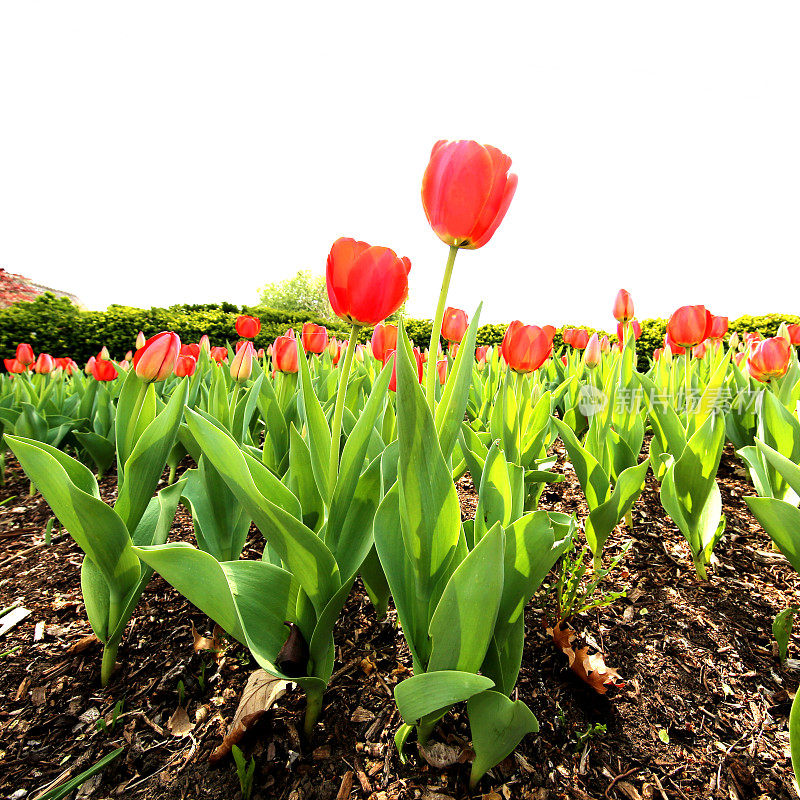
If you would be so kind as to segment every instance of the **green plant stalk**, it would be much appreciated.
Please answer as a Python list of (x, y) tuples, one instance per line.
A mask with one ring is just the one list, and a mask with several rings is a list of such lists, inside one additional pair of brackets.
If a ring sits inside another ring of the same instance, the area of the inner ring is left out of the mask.
[[(101, 669), (101, 684), (104, 688), (109, 683), (115, 666), (118, 649), (121, 638), (121, 632), (119, 635), (109, 639), (104, 645)], [(109, 600), (109, 624), (108, 628), (109, 634), (114, 631), (118, 625), (122, 607), (121, 599), (115, 592), (111, 592)]]
[(690, 367), (691, 349), (686, 347), (685, 357), (684, 380), (684, 386), (686, 410), (686, 416), (687, 434), (688, 430), (690, 417), (689, 393), (690, 395)]
[(307, 740), (311, 740), (320, 713), (322, 708), (323, 696), (323, 691), (319, 690), (306, 690), (307, 706), (304, 721), (304, 734)]
[(438, 350), (444, 312), (455, 260), (459, 247), (450, 245), (437, 307), (432, 326), (426, 370), (426, 397), (430, 410), (435, 412), (435, 392), (437, 372), (436, 365), (438, 354)]
[(353, 323), (339, 379), (332, 423), (332, 432), (329, 471), (329, 485), (332, 491), (335, 486), (338, 477), (340, 450), (340, 445), (342, 422), (347, 385), (352, 365), (357, 336), (357, 325)]
[(515, 389), (517, 408), (517, 413), (515, 423), (516, 430), (517, 452), (520, 465), (522, 460), (522, 437), (523, 407), (524, 383), (524, 374), (520, 372), (516, 374), (515, 383)]
[(708, 579), (705, 562), (704, 555), (702, 552), (698, 554), (693, 554), (693, 561), (697, 576), (700, 580), (707, 581)]

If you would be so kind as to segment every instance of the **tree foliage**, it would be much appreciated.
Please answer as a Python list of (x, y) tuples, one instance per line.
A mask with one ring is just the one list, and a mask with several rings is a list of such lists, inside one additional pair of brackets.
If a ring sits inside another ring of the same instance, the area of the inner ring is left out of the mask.
[(306, 314), (323, 319), (329, 320), (333, 318), (333, 314), (328, 298), (325, 278), (306, 270), (299, 270), (293, 277), (280, 281), (267, 284), (259, 290), (260, 306), (274, 309)]

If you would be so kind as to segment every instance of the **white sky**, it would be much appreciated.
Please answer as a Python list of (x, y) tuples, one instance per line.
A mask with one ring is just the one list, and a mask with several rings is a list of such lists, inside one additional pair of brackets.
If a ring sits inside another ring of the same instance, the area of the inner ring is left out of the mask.
[(257, 287), (305, 268), (323, 272), (329, 245), (342, 234), (390, 247), (412, 259), (410, 315), (431, 317), (447, 249), (428, 228), (420, 202), (420, 182), (432, 144), (439, 138), (472, 138), (501, 147), (513, 160), (520, 186), (505, 221), (487, 247), (459, 254), (450, 299), (470, 312), (483, 299), (485, 320), (612, 325), (611, 304), (620, 285), (632, 291), (639, 317), (666, 315), (681, 303), (704, 303), (718, 314), (797, 312), (800, 257), (800, 3), (789, 1), (555, 2), (416, 3), (82, 2), (11, 0), (0, 5), (0, 267), (78, 294), (90, 308), (117, 302), (143, 306), (216, 301), (255, 302)]

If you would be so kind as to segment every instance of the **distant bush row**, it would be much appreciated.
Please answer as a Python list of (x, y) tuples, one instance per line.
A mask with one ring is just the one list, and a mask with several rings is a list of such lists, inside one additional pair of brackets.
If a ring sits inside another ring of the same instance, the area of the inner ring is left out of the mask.
[[(133, 349), (137, 333), (141, 330), (149, 336), (162, 330), (174, 330), (184, 342), (197, 342), (202, 334), (208, 334), (214, 345), (236, 340), (234, 324), (239, 313), (253, 314), (262, 320), (262, 330), (255, 342), (257, 347), (265, 347), (291, 327), (298, 331), (309, 318), (304, 314), (264, 308), (241, 307), (230, 303), (174, 306), (166, 308), (141, 309), (112, 304), (105, 312), (79, 310), (67, 299), (45, 294), (30, 302), (21, 302), (0, 311), (0, 357), (11, 357), (18, 342), (29, 342), (36, 352), (47, 352), (54, 356), (70, 356), (81, 364), (106, 345), (113, 358), (122, 358), (126, 351)], [(743, 316), (731, 322), (730, 332), (759, 331), (764, 337), (775, 335), (781, 323), (800, 323), (800, 316), (772, 314), (763, 316)], [(637, 350), (645, 361), (655, 348), (662, 346), (666, 328), (666, 319), (650, 319), (641, 321), (642, 333)], [(406, 328), (414, 344), (424, 349), (429, 344), (431, 320), (406, 319)], [(506, 329), (506, 324), (487, 324), (479, 328), (477, 339), (478, 345), (496, 345), (501, 342)], [(331, 334), (341, 338), (347, 338), (349, 328), (343, 324), (327, 326)], [(360, 331), (360, 341), (367, 341), (371, 335), (370, 329)], [(563, 345), (560, 330), (553, 341), (556, 347)], [(315, 323), (324, 324), (323, 320), (311, 319)]]

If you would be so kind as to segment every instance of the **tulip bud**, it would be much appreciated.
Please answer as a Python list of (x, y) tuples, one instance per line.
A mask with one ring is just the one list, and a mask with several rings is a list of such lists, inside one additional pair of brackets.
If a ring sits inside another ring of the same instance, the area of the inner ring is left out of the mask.
[(97, 356), (97, 360), (110, 360), (110, 354), (107, 346), (103, 346)]
[(397, 334), (398, 330), (396, 325), (383, 323), (378, 323), (374, 329), (371, 341), (371, 348), (374, 357), (383, 363), (387, 351), (396, 350), (397, 344)]
[(226, 348), (221, 346), (217, 346), (210, 349), (210, 355), (213, 360), (217, 363), (221, 363), (228, 360), (228, 352)]
[(448, 362), (446, 360), (442, 360), (437, 362), (437, 371), (440, 385), (444, 385), (446, 381), (447, 369)]
[(294, 373), (298, 372), (299, 365), (298, 356), (298, 345), (296, 339), (288, 336), (283, 336), (276, 339), (273, 346), (273, 365), (275, 370), (286, 373)]
[(259, 318), (247, 315), (241, 315), (236, 319), (235, 327), (238, 335), (247, 339), (253, 339), (258, 335), (261, 329), (261, 322)]
[(733, 350), (737, 349), (740, 342), (740, 339), (738, 333), (734, 331), (734, 333), (730, 336), (729, 341), (729, 349)]
[(201, 349), (209, 356), (211, 348), (210, 341), (208, 335), (204, 334), (200, 337), (199, 344)]
[(667, 332), (672, 342), (682, 347), (692, 347), (708, 338), (713, 326), (713, 316), (702, 304), (693, 306), (684, 306), (674, 311), (668, 322)]
[(323, 353), (328, 343), (328, 330), (323, 326), (308, 322), (303, 325), (301, 336), (304, 349), (307, 353), (311, 353), (319, 355)]
[(634, 307), (632, 299), (628, 291), (624, 289), (620, 289), (616, 297), (613, 308), (613, 315), (618, 322), (623, 324), (634, 318)]
[(611, 344), (608, 336), (604, 335), (600, 340), (600, 347), (601, 353), (606, 353), (610, 352), (611, 348)]
[(175, 374), (178, 377), (190, 377), (195, 373), (197, 361), (192, 355), (180, 355), (176, 361)]
[(92, 375), (96, 380), (104, 382), (110, 381), (116, 379), (118, 373), (114, 365), (110, 360), (104, 359), (96, 359), (92, 367)]
[(601, 354), (600, 341), (597, 333), (594, 333), (590, 338), (588, 343), (584, 351), (583, 360), (587, 368), (593, 369), (601, 363)]
[(449, 307), (444, 312), (441, 335), (447, 342), (460, 342), (464, 336), (468, 326), (468, 318), (466, 314), (463, 310)]
[(259, 348), (257, 351), (256, 356), (258, 359), (263, 360), (265, 357), (265, 352), (264, 348)]
[(136, 337), (135, 346), (137, 350), (141, 349), (146, 343), (146, 339), (144, 333), (140, 330)]
[(142, 348), (137, 351), (134, 358), (134, 367), (137, 374), (140, 378), (148, 382), (155, 382), (164, 380), (173, 373), (180, 349), (181, 343), (177, 333), (164, 331), (147, 340)]
[(34, 367), (34, 371), (39, 374), (49, 374), (55, 367), (55, 363), (53, 357), (48, 354), (41, 353), (36, 360)]
[(255, 354), (255, 349), (252, 343), (248, 341), (238, 351), (235, 355), (230, 367), (230, 373), (232, 378), (238, 382), (243, 382), (249, 379), (252, 373), (252, 361)]
[(21, 343), (17, 345), (16, 352), (16, 360), (25, 367), (32, 365), (35, 361), (35, 356), (31, 345), (26, 343)]
[(85, 374), (89, 375), (93, 375), (94, 366), (96, 359), (93, 355), (87, 362), (84, 369)]
[(133, 352), (129, 350), (129, 351), (126, 352), (125, 356), (125, 360), (128, 361), (132, 361), (133, 357)]

